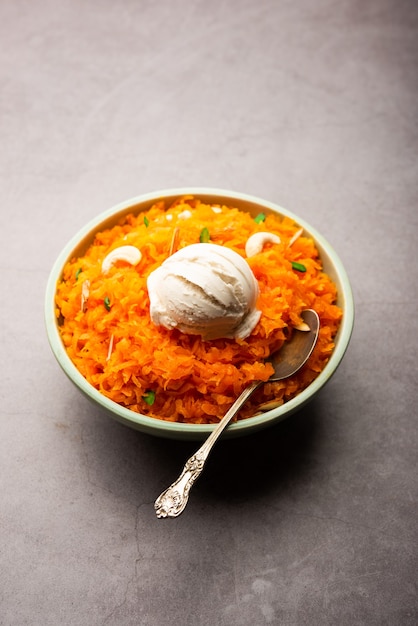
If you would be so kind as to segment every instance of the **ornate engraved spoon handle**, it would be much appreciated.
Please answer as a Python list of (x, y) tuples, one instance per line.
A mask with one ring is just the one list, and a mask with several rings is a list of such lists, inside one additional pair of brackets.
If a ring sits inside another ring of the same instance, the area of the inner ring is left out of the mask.
[(206, 461), (213, 446), (224, 430), (243, 405), (257, 388), (262, 384), (257, 381), (250, 385), (244, 390), (209, 436), (195, 454), (190, 457), (186, 463), (178, 479), (161, 494), (155, 502), (154, 507), (158, 518), (172, 517), (176, 517), (182, 513), (188, 501), (190, 489), (203, 470)]

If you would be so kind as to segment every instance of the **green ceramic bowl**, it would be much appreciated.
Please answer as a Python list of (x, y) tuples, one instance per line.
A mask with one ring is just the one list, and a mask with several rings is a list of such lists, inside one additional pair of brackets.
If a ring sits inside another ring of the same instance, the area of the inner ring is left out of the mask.
[(158, 200), (163, 199), (169, 203), (179, 196), (191, 194), (208, 203), (222, 203), (246, 210), (254, 216), (261, 212), (273, 212), (281, 216), (288, 216), (302, 226), (307, 234), (315, 240), (326, 272), (331, 276), (338, 289), (338, 304), (343, 308), (343, 319), (335, 341), (335, 348), (331, 357), (325, 368), (310, 386), (293, 399), (275, 409), (230, 425), (223, 436), (232, 437), (247, 435), (281, 421), (297, 411), (315, 396), (335, 372), (345, 353), (351, 336), (354, 320), (354, 308), (350, 284), (342, 263), (333, 249), (321, 234), (299, 217), (273, 203), (244, 194), (219, 189), (195, 188), (180, 188), (151, 193), (134, 198), (118, 205), (105, 212), (89, 223), (76, 234), (61, 252), (53, 267), (47, 284), (45, 308), (47, 334), (54, 355), (67, 376), (84, 395), (94, 403), (106, 410), (111, 417), (133, 428), (152, 435), (174, 439), (202, 440), (208, 436), (213, 429), (213, 425), (201, 425), (174, 423), (152, 418), (129, 410), (107, 398), (89, 384), (73, 364), (67, 354), (60, 337), (54, 302), (56, 286), (61, 277), (64, 266), (70, 258), (83, 254), (94, 238), (95, 233), (112, 226), (128, 213), (144, 211)]

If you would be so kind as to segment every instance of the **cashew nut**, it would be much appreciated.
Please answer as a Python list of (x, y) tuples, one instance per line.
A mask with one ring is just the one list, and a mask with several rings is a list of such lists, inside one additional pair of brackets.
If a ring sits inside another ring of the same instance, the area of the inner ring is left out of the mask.
[(108, 254), (104, 259), (102, 263), (102, 272), (107, 273), (114, 264), (118, 261), (124, 261), (132, 265), (136, 265), (141, 259), (142, 255), (140, 251), (137, 247), (129, 245), (117, 247)]
[(278, 244), (282, 241), (279, 236), (273, 233), (267, 232), (256, 232), (249, 237), (246, 243), (245, 248), (246, 256), (249, 257), (253, 256), (261, 252), (265, 244), (268, 243)]
[(178, 219), (184, 219), (182, 220), (188, 219), (192, 216), (192, 212), (190, 210), (186, 209), (184, 210), (178, 214)]

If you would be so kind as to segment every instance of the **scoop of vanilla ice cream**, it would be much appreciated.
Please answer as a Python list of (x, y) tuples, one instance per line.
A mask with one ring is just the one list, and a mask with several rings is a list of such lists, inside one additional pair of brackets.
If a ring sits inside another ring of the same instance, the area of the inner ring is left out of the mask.
[(260, 318), (261, 312), (255, 308), (259, 290), (257, 281), (245, 259), (229, 248), (209, 243), (199, 243), (187, 246), (169, 257), (154, 271), (148, 277), (147, 284), (150, 300), (150, 314), (153, 322), (168, 329), (176, 328), (185, 333), (201, 335), (204, 340), (210, 340), (218, 338), (246, 338), (252, 331)]

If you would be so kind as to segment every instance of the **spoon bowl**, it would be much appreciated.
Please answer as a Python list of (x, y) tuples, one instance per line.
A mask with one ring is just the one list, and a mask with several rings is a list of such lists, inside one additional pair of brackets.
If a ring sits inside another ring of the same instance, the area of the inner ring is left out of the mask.
[[(190, 489), (201, 473), (211, 450), (216, 442), (243, 405), (256, 390), (262, 385), (265, 381), (255, 381), (246, 387), (219, 423), (196, 453), (188, 459), (179, 478), (166, 489), (156, 500), (154, 506), (158, 518), (176, 517), (182, 513), (188, 501)], [(295, 331), (291, 339), (284, 344), (282, 348), (273, 354), (269, 360), (275, 370), (268, 382), (276, 382), (291, 376), (303, 367), (314, 349), (318, 336), (320, 323), (317, 313), (311, 308), (302, 312), (302, 318), (304, 322), (303, 329)]]
[(317, 340), (320, 324), (318, 315), (313, 309), (308, 309), (302, 312), (302, 318), (306, 327), (301, 330), (297, 330), (293, 335), (291, 340), (284, 343), (281, 349), (274, 353), (269, 359), (274, 369), (274, 373), (269, 380), (271, 382), (276, 382), (291, 376), (295, 373), (306, 363), (314, 348)]

